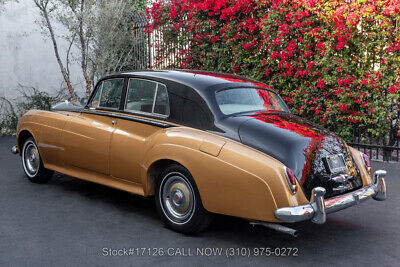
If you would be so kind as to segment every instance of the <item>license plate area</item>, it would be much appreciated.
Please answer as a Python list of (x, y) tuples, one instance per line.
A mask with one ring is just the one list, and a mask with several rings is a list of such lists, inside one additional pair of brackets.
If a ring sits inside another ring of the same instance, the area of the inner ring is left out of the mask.
[(341, 172), (347, 170), (346, 161), (345, 163), (344, 157), (342, 154), (338, 154), (336, 155), (332, 155), (328, 156), (323, 159), (327, 172), (332, 174), (335, 173)]

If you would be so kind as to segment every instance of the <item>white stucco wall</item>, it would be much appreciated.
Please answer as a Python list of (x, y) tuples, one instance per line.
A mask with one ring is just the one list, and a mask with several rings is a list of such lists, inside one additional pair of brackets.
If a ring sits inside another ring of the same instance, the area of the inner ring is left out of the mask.
[[(39, 13), (32, 0), (21, 0), (17, 3), (13, 2), (6, 3), (0, 11), (0, 96), (4, 96), (8, 98), (13, 98), (18, 96), (17, 88), (19, 83), (28, 86), (33, 86), (43, 91), (53, 93), (60, 89), (63, 79), (58, 66), (51, 41), (41, 33), (41, 28), (34, 22), (40, 19)], [(79, 95), (83, 95), (83, 81), (81, 77), (80, 68), (76, 63), (70, 66), (72, 82)], [(58, 37), (60, 49), (63, 59), (65, 59), (64, 51), (67, 43)], [(56, 30), (60, 34), (63, 32), (62, 28), (56, 26)]]

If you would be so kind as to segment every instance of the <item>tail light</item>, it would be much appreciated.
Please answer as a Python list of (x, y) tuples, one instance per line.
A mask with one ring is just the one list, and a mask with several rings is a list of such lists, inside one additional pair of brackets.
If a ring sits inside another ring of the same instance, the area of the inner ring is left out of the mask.
[(366, 168), (369, 173), (372, 173), (372, 169), (370, 161), (370, 158), (364, 153), (360, 152), (360, 155), (364, 164)]
[(296, 193), (298, 189), (297, 180), (295, 175), (291, 169), (285, 166), (284, 169), (285, 176), (288, 183), (289, 187), (291, 190), (293, 194), (297, 194)]

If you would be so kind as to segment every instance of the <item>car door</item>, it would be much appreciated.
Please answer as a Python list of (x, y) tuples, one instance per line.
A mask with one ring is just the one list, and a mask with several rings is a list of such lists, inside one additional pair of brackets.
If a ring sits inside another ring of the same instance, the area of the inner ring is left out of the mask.
[(141, 169), (140, 164), (147, 150), (152, 135), (163, 128), (162, 121), (170, 114), (167, 89), (165, 85), (154, 81), (135, 78), (130, 78), (128, 82), (126, 93), (126, 100), (123, 108), (124, 116), (138, 119), (137, 121), (130, 119), (118, 119), (117, 127), (113, 134), (111, 142), (110, 161), (110, 171), (112, 176), (141, 184), (140, 175)]
[(116, 118), (111, 115), (120, 108), (121, 99), (124, 85), (124, 78), (114, 78), (105, 80), (98, 84), (90, 101), (83, 111), (78, 116), (70, 116), (70, 120), (66, 124), (63, 135), (63, 142), (65, 145), (65, 150), (63, 154), (64, 162), (66, 166), (76, 167), (87, 170), (108, 175), (109, 173), (109, 154), (110, 140), (116, 124)]

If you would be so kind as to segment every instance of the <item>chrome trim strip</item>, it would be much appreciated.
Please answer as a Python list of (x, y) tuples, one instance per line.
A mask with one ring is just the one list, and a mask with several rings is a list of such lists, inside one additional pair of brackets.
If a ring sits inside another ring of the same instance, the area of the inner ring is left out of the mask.
[[(106, 80), (102, 81), (101, 85), (100, 94), (97, 107), (100, 107), (100, 104), (103, 93), (104, 83)], [(96, 108), (95, 106), (94, 108)], [(94, 96), (95, 98), (95, 95)]]
[(374, 200), (382, 201), (387, 198), (386, 191), (386, 185), (384, 177), (386, 176), (386, 171), (382, 170), (379, 170), (374, 173), (377, 182), (367, 187), (342, 195), (324, 200), (325, 189), (321, 187), (317, 187), (312, 190), (312, 196), (309, 204), (291, 207), (278, 208), (275, 212), (275, 218), (284, 222), (296, 222), (308, 220), (318, 224), (323, 224), (326, 220), (326, 214), (332, 213), (360, 203), (372, 197)]
[(163, 128), (175, 127), (175, 126), (171, 124), (143, 118), (132, 116), (115, 113), (109, 112), (102, 112), (90, 110), (82, 110), (81, 113), (92, 114), (98, 115), (111, 117), (121, 119), (133, 121), (147, 124)]
[[(151, 114), (154, 114), (155, 104), (158, 91), (159, 85), (159, 84), (158, 82), (156, 88), (153, 99), (152, 110)], [(126, 104), (124, 107), (124, 110), (126, 110)]]
[(134, 111), (126, 109), (119, 111), (120, 112), (129, 114), (142, 116), (153, 117), (166, 120), (169, 116), (156, 113), (144, 112), (138, 111)]

